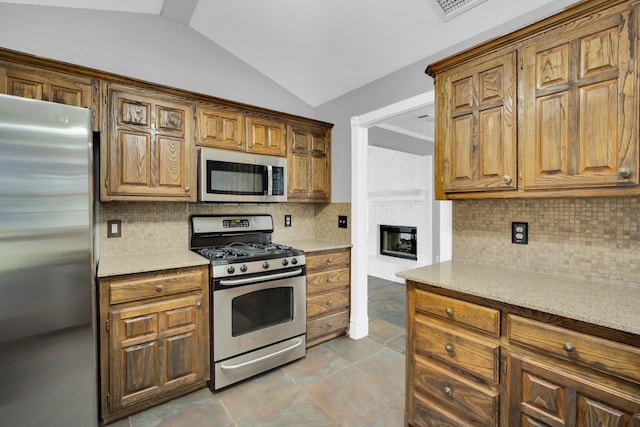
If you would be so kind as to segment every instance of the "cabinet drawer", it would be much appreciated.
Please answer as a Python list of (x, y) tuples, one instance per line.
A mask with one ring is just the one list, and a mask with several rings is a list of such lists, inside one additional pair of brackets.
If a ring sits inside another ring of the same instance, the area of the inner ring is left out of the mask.
[(418, 395), (414, 396), (415, 404), (413, 419), (411, 425), (418, 427), (475, 427), (477, 426), (465, 422), (438, 406)]
[(587, 366), (599, 371), (615, 375), (622, 378), (626, 378), (636, 382), (640, 382), (640, 349), (556, 326), (514, 315), (508, 315), (508, 336), (510, 341), (540, 350), (546, 354), (553, 355)]
[(431, 399), (450, 409), (456, 413), (461, 415), (475, 426), (481, 426), (492, 427), (497, 425), (499, 404), (499, 396), (497, 392), (485, 387), (479, 386), (453, 373), (449, 370), (445, 370), (429, 362), (425, 358), (417, 356), (415, 362), (415, 368), (414, 375), (416, 388)]
[(493, 383), (498, 383), (499, 348), (499, 344), (490, 342), (484, 339), (476, 338), (459, 330), (453, 329), (442, 322), (437, 321), (417, 313), (415, 320), (415, 348), (432, 355), (441, 360), (454, 365), (475, 376)]
[(322, 252), (306, 254), (306, 261), (307, 269), (310, 270), (319, 269), (337, 266), (348, 266), (350, 263), (350, 250), (340, 250), (338, 251)]
[(311, 342), (318, 337), (329, 334), (346, 330), (349, 323), (349, 311), (345, 310), (337, 313), (321, 317), (307, 322), (307, 342)]
[(125, 276), (120, 276), (107, 279), (109, 290), (110, 304), (115, 304), (190, 291), (200, 290), (207, 284), (207, 272), (206, 268), (200, 268), (173, 272), (163, 272), (147, 273)]
[(500, 311), (475, 304), (436, 294), (417, 289), (416, 292), (416, 309), (423, 311), (442, 318), (498, 336), (500, 335)]
[(307, 319), (328, 313), (332, 311), (341, 310), (349, 306), (350, 298), (350, 290), (347, 288), (339, 290), (325, 293), (310, 297), (307, 298)]
[(344, 287), (350, 285), (350, 268), (346, 267), (333, 270), (307, 273), (307, 294), (311, 294)]

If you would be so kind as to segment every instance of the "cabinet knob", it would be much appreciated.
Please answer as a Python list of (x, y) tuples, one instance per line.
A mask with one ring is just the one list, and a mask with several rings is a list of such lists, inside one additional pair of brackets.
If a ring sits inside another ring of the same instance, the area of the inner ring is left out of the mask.
[(332, 283), (333, 281), (333, 279), (331, 278), (327, 278), (327, 283)]
[(444, 394), (449, 397), (452, 397), (453, 395), (453, 391), (451, 387), (447, 386), (446, 385), (443, 389)]
[(448, 344), (444, 345), (446, 346), (444, 347), (446, 352), (451, 354), (452, 353), (454, 352), (454, 348), (453, 345), (448, 343)]
[(190, 191), (190, 187), (189, 186), (185, 186), (184, 190), (186, 194), (187, 193)]
[(156, 292), (160, 293), (161, 292), (163, 291), (164, 287), (162, 284), (160, 284), (156, 286)]
[(328, 306), (332, 306), (332, 304), (333, 304), (331, 300), (328, 300), (327, 303)]
[(511, 176), (509, 175), (504, 175), (502, 179), (504, 183), (508, 183), (507, 184), (511, 182), (512, 180)]
[(618, 170), (618, 174), (620, 178), (625, 179), (631, 177), (632, 173), (632, 169), (627, 167), (623, 167)]
[(636, 414), (634, 418), (635, 418), (636, 422), (640, 423), (640, 414)]
[(576, 349), (574, 345), (568, 342), (565, 342), (562, 347), (565, 351), (569, 353), (575, 353)]
[(328, 323), (327, 325), (327, 329), (331, 329), (333, 325), (331, 324), (333, 323)]
[(327, 264), (329, 264), (333, 262), (333, 258), (328, 258), (326, 261)]
[(199, 301), (195, 304), (196, 308), (201, 308), (202, 304), (201, 301)]
[(451, 307), (447, 307), (445, 310), (446, 315), (448, 316), (452, 316), (453, 314), (453, 309)]

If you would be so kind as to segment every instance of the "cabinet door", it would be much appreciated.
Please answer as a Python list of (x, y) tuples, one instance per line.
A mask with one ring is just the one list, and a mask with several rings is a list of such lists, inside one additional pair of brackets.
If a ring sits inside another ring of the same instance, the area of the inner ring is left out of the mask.
[(204, 323), (205, 317), (202, 295), (194, 295), (115, 310), (110, 313), (111, 332), (110, 337), (110, 412), (139, 403), (163, 393), (207, 379), (208, 338), (205, 333), (208, 329)]
[(508, 412), (509, 426), (520, 426), (525, 427), (536, 426), (617, 427), (640, 427), (640, 390), (629, 390), (625, 388), (607, 385), (602, 381), (591, 378), (586, 374), (568, 371), (558, 367), (511, 353), (510, 358), (510, 375)]
[(523, 49), (523, 161), (523, 189), (575, 188), (637, 185), (639, 181), (638, 166), (638, 128), (637, 33), (637, 18), (633, 12), (617, 12), (590, 16), (571, 23)]
[(197, 134), (196, 145), (202, 146), (243, 151), (245, 150), (244, 118), (242, 114), (213, 108), (199, 108), (197, 110)]
[(331, 186), (330, 137), (327, 131), (323, 129), (307, 129), (299, 127), (289, 126), (287, 131), (289, 152), (288, 171), (288, 200), (306, 201), (329, 202), (331, 198)]
[(247, 143), (246, 152), (286, 157), (285, 125), (280, 122), (254, 117), (246, 117)]
[(0, 61), (0, 93), (27, 98), (40, 100), (93, 109), (93, 117), (92, 124), (93, 130), (99, 131), (99, 115), (93, 99), (93, 83), (91, 78), (55, 72), (37, 68), (24, 66)]
[(468, 64), (442, 74), (436, 82), (439, 94), (437, 102), (438, 116), (436, 139), (441, 142), (441, 149), (442, 184), (444, 192), (463, 192), (508, 190), (517, 189), (516, 170), (517, 166), (516, 87), (516, 54), (514, 52)]
[(149, 95), (110, 88), (110, 107), (107, 192), (106, 199), (143, 200), (176, 200), (195, 201), (196, 193), (194, 189), (195, 180), (192, 162), (194, 150), (191, 127), (191, 109), (189, 105), (163, 99), (157, 99)]

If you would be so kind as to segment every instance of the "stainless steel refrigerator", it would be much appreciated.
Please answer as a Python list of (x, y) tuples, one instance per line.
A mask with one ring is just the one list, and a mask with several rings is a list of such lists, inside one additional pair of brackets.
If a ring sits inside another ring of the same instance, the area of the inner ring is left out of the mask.
[(42, 426), (89, 427), (98, 425), (97, 372), (93, 241), (92, 136), (90, 122), (91, 110), (53, 103), (4, 95), (0, 95), (0, 425), (30, 427)]

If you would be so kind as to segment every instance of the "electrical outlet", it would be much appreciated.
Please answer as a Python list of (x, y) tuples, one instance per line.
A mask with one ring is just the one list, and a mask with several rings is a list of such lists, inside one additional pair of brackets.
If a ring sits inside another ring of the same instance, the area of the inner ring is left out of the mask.
[(285, 215), (284, 220), (284, 226), (287, 227), (291, 227), (292, 223), (291, 215)]
[(108, 220), (107, 223), (107, 237), (110, 238), (117, 237), (121, 237), (121, 220)]
[(519, 244), (528, 244), (528, 223), (524, 222), (512, 222), (512, 243)]
[(338, 227), (341, 228), (347, 228), (347, 216), (338, 215)]

